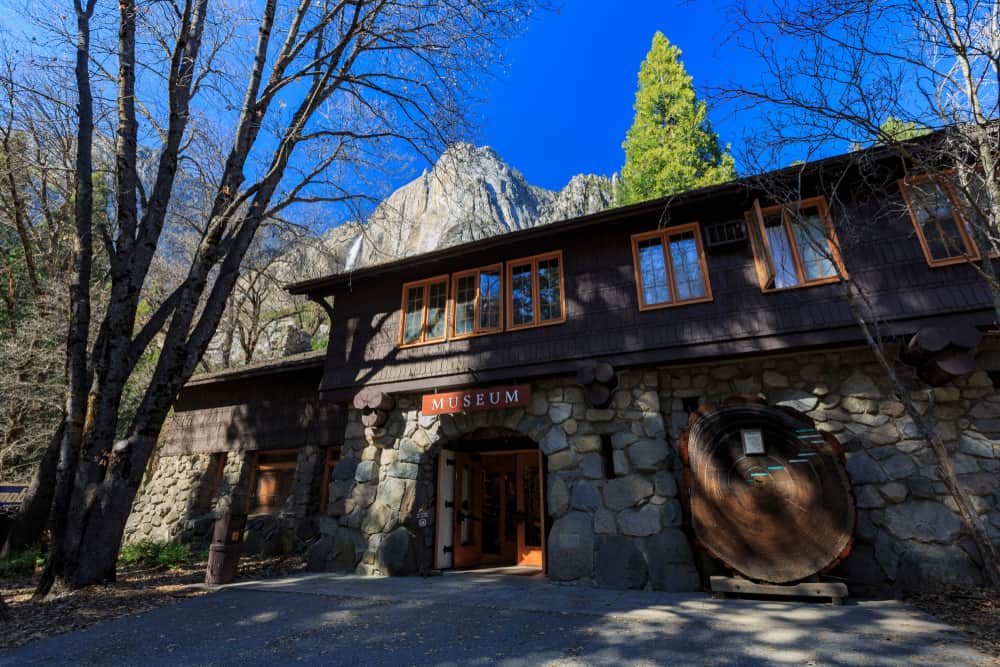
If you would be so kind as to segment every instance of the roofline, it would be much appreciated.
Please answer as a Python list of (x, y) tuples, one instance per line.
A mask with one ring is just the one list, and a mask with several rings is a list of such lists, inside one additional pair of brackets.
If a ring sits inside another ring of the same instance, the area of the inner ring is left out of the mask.
[(326, 350), (314, 352), (312, 355), (291, 360), (279, 358), (268, 363), (225, 370), (193, 376), (183, 387), (186, 388), (246, 379), (261, 376), (311, 368), (315, 366), (323, 366), (326, 359)]
[[(323, 292), (360, 280), (464, 255), (473, 252), (559, 234), (567, 228), (587, 227), (603, 223), (610, 219), (628, 217), (660, 211), (665, 208), (688, 204), (712, 196), (759, 189), (762, 180), (800, 175), (805, 171), (815, 172), (839, 163), (848, 162), (862, 154), (869, 159), (881, 160), (886, 157), (899, 155), (899, 145), (883, 145), (845, 153), (802, 164), (792, 165), (760, 174), (745, 177), (631, 205), (606, 209), (595, 213), (471, 241), (384, 263), (367, 266), (354, 270), (287, 284), (284, 288), (292, 295), (306, 295)], [(919, 144), (927, 143), (947, 131), (947, 127), (907, 142)]]

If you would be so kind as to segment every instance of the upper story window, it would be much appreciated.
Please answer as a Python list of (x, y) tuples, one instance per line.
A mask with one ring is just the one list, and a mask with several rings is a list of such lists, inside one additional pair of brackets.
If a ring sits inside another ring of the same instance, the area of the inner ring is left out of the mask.
[(508, 329), (517, 329), (564, 322), (566, 318), (562, 266), (562, 252), (554, 252), (515, 260), (507, 263), (508, 299)]
[(633, 255), (640, 310), (707, 301), (712, 299), (699, 225), (694, 223), (668, 229), (633, 235), (632, 240)]
[(403, 286), (402, 308), (403, 314), (401, 336), (401, 345), (413, 345), (444, 340), (446, 336), (446, 319), (448, 295), (448, 276), (441, 276), (421, 281), (408, 283)]
[(916, 176), (900, 180), (899, 184), (926, 259), (930, 266), (940, 266), (978, 259), (979, 252), (974, 241), (969, 222), (979, 217), (967, 198), (961, 194), (949, 174), (936, 174)]
[(756, 268), (762, 289), (768, 291), (836, 282), (844, 270), (833, 225), (823, 196), (761, 209), (757, 203), (746, 215), (754, 252)]
[(453, 292), (452, 337), (457, 338), (480, 334), (502, 331), (502, 263), (490, 266), (454, 274), (452, 278)]

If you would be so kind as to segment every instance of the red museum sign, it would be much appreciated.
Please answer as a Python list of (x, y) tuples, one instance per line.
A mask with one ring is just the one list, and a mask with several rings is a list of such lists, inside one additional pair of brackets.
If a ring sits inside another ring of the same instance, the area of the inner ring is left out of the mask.
[(494, 387), (426, 395), (422, 397), (422, 414), (429, 415), (468, 412), (524, 406), (528, 405), (530, 398), (530, 385), (521, 385)]

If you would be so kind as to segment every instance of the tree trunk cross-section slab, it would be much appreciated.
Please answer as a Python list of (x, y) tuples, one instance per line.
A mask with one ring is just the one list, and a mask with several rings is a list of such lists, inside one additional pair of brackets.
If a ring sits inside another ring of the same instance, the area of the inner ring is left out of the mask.
[[(818, 432), (812, 422), (795, 411), (737, 399), (718, 407), (706, 406), (693, 416), (679, 443), (685, 466), (685, 493), (693, 531), (701, 547), (750, 580), (778, 584), (800, 581), (835, 566), (850, 550), (855, 523), (854, 504), (840, 446), (832, 436)], [(761, 454), (745, 454), (741, 431), (761, 431), (765, 451)]]

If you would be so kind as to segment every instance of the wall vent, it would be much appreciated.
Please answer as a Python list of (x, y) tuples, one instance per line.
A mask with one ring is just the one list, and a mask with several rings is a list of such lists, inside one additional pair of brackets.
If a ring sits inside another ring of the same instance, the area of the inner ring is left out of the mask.
[(747, 239), (747, 233), (745, 222), (741, 219), (709, 224), (704, 227), (705, 237), (705, 245), (708, 247), (719, 247), (744, 243)]

